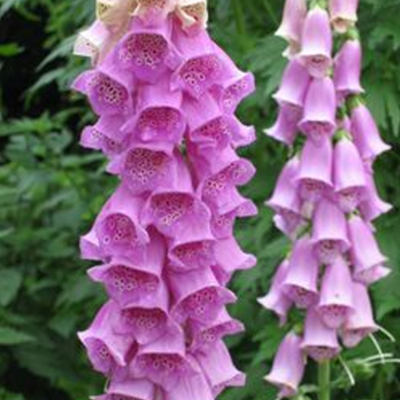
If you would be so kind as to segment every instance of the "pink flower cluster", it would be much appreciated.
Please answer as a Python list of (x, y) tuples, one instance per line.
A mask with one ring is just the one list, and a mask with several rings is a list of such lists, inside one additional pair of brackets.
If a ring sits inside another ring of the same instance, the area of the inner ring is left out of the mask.
[(110, 299), (101, 309), (90, 328), (78, 334), (87, 351), (94, 369), (109, 378), (105, 394), (95, 399), (104, 400), (212, 400), (227, 387), (244, 385), (245, 375), (235, 368), (222, 337), (243, 331), (243, 325), (228, 314), (226, 305), (235, 302), (236, 296), (226, 287), (234, 271), (254, 267), (256, 259), (243, 252), (232, 234), (235, 219), (257, 214), (255, 205), (239, 193), (238, 187), (247, 184), (255, 172), (253, 164), (237, 155), (236, 150), (255, 140), (254, 129), (244, 125), (233, 115), (239, 103), (255, 89), (253, 75), (240, 71), (226, 54), (211, 40), (206, 31), (207, 9), (205, 0), (99, 0), (97, 7), (97, 20), (90, 28), (80, 34), (75, 45), (75, 53), (93, 58), (93, 68), (81, 74), (72, 85), (74, 89), (85, 95), (99, 118), (96, 124), (85, 128), (80, 143), (87, 148), (101, 150), (109, 159), (107, 171), (120, 177), (120, 186), (104, 206), (89, 233), (81, 238), (81, 251), (83, 259), (99, 261), (102, 265), (89, 269), (90, 279), (103, 285)]
[[(381, 253), (374, 235), (373, 221), (392, 208), (380, 199), (373, 178), (373, 166), (375, 159), (389, 148), (381, 139), (376, 125), (362, 98), (363, 89), (360, 83), (362, 52), (358, 33), (354, 26), (357, 18), (358, 0), (331, 0), (328, 8), (324, 1), (318, 1), (307, 11), (306, 0), (286, 0), (283, 21), (277, 34), (289, 41), (288, 62), (281, 84), (275, 98), (279, 106), (279, 114), (276, 124), (265, 133), (291, 147), (293, 155), (284, 167), (272, 196), (266, 204), (275, 211), (275, 225), (293, 241), (292, 251), (278, 268), (269, 293), (259, 301), (266, 308), (275, 312), (283, 325), (287, 323), (289, 311), (294, 307), (306, 311), (304, 329), (295, 329), (286, 336), (278, 352), (272, 370), (265, 379), (279, 388), (281, 397), (289, 397), (295, 394), (303, 375), (307, 356), (319, 362), (335, 358), (341, 350), (339, 338), (345, 347), (352, 347), (377, 330), (367, 288), (390, 273), (386, 265), (387, 259)], [(333, 28), (337, 31), (341, 46), (337, 54), (333, 57)]]

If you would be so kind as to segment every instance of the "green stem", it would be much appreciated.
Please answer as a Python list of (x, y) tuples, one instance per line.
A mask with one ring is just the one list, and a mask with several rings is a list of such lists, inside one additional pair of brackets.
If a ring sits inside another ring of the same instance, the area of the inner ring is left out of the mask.
[(373, 391), (373, 399), (382, 400), (384, 399), (383, 388), (384, 390), (385, 381), (384, 370), (382, 369), (380, 369), (377, 376)]
[(319, 390), (319, 400), (330, 400), (331, 398), (331, 381), (330, 383), (331, 368), (330, 361), (326, 361), (321, 363), (320, 363), (318, 368)]

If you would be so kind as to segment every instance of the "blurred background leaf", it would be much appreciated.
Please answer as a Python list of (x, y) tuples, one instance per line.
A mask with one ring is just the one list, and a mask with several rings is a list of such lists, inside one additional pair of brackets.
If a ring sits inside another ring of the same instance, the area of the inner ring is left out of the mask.
[[(87, 104), (70, 91), (69, 85), (75, 76), (88, 65), (85, 61), (71, 56), (71, 47), (77, 30), (90, 23), (93, 17), (94, 0), (3, 0), (0, 5), (0, 333), (0, 400), (81, 400), (102, 392), (103, 380), (91, 371), (85, 355), (76, 338), (76, 331), (85, 328), (104, 299), (104, 293), (86, 278), (85, 271), (88, 265), (78, 259), (78, 237), (87, 230), (105, 199), (116, 185), (115, 179), (105, 174), (103, 157), (84, 151), (77, 146), (79, 131), (94, 118)], [(258, 175), (244, 191), (260, 205), (260, 216), (237, 225), (237, 234), (246, 250), (259, 256), (259, 264), (253, 271), (237, 274), (232, 286), (241, 298), (231, 311), (246, 324), (247, 333), (228, 340), (238, 365), (249, 373), (247, 388), (225, 392), (221, 400), (275, 400), (276, 392), (261, 380), (284, 333), (273, 316), (259, 307), (255, 299), (267, 291), (274, 269), (286, 252), (287, 242), (272, 225), (270, 211), (262, 207), (262, 202), (269, 196), (286, 156), (285, 148), (262, 135), (262, 129), (272, 125), (276, 115), (276, 106), (271, 97), (279, 82), (285, 61), (281, 56), (285, 44), (273, 35), (282, 13), (282, 0), (210, 0), (211, 33), (241, 67), (256, 72), (258, 91), (242, 105), (238, 114), (245, 123), (257, 125), (258, 141), (243, 153), (257, 165)], [(400, 213), (400, 153), (398, 136), (400, 131), (400, 28), (398, 23), (400, 0), (366, 0), (361, 2), (360, 23), (364, 52), (364, 85), (367, 91), (368, 102), (385, 138), (393, 147), (393, 151), (383, 156), (375, 167), (381, 194), (395, 205), (395, 211), (378, 221), (379, 239), (395, 270), (400, 264)], [(336, 367), (334, 400), (400, 400), (400, 371), (392, 366), (368, 366), (362, 360), (377, 352), (368, 340), (360, 348), (343, 354), (359, 384), (351, 389), (342, 368)], [(400, 274), (398, 270), (373, 290), (379, 323), (400, 339)], [(315, 387), (303, 386), (296, 400), (313, 399)], [(383, 350), (399, 354), (399, 347), (379, 336)], [(306, 382), (314, 384), (315, 367), (309, 365)]]

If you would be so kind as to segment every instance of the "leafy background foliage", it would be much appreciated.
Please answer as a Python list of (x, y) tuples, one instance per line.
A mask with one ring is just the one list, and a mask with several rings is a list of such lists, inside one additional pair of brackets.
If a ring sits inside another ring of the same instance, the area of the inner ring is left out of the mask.
[[(79, 27), (89, 23), (93, 15), (93, 0), (1, 0), (0, 5), (0, 264), (0, 400), (80, 400), (101, 392), (104, 382), (91, 372), (83, 351), (76, 339), (76, 330), (85, 328), (104, 298), (101, 290), (87, 279), (84, 270), (89, 266), (78, 259), (78, 236), (87, 230), (105, 199), (116, 185), (116, 180), (104, 174), (104, 160), (100, 155), (83, 151), (77, 144), (79, 130), (94, 118), (85, 102), (69, 91), (69, 82), (88, 64), (70, 55), (73, 36)], [(400, 215), (397, 210), (400, 202), (400, 150), (399, 146), (400, 120), (400, 28), (398, 22), (400, 0), (362, 0), (360, 18), (365, 57), (363, 82), (367, 90), (369, 103), (385, 138), (394, 148), (375, 165), (381, 194), (397, 207), (391, 214), (382, 218), (378, 224), (381, 245), (390, 257), (394, 271), (391, 277), (373, 289), (378, 321), (400, 339), (400, 245)], [(276, 106), (270, 97), (278, 84), (285, 62), (281, 56), (284, 44), (272, 35), (280, 19), (282, 0), (210, 0), (212, 34), (243, 68), (255, 71), (258, 83), (257, 93), (243, 104), (239, 112), (242, 119), (257, 126), (260, 140), (243, 154), (251, 158), (258, 168), (257, 178), (244, 190), (261, 205), (270, 192), (287, 155), (285, 149), (263, 136), (262, 129), (272, 124), (276, 114)], [(262, 382), (284, 330), (278, 327), (276, 319), (257, 305), (255, 299), (267, 290), (273, 270), (287, 249), (287, 243), (271, 224), (271, 212), (261, 206), (260, 217), (238, 224), (237, 233), (244, 247), (258, 255), (260, 264), (252, 271), (237, 275), (233, 285), (241, 300), (231, 311), (246, 323), (248, 333), (228, 340), (238, 364), (250, 374), (247, 388), (226, 392), (222, 400), (274, 400), (276, 393)], [(368, 341), (359, 348), (343, 355), (357, 379), (357, 386), (351, 389), (340, 365), (334, 368), (335, 400), (398, 400), (400, 396), (400, 374), (393, 365), (371, 367), (362, 360), (377, 352)], [(296, 400), (312, 399), (315, 395), (315, 366), (309, 365), (307, 382)], [(399, 354), (399, 345), (394, 345), (379, 336), (384, 351)]]

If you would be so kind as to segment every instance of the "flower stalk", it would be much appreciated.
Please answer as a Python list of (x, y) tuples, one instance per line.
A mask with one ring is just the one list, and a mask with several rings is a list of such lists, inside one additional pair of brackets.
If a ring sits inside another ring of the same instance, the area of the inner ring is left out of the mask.
[[(383, 255), (375, 235), (374, 223), (377, 218), (391, 210), (391, 206), (380, 199), (374, 179), (374, 163), (378, 156), (391, 148), (381, 138), (378, 128), (366, 103), (361, 79), (362, 51), (360, 37), (356, 28), (358, 0), (286, 0), (281, 24), (276, 34), (288, 42), (288, 48), (284, 55), (289, 59), (278, 91), (274, 96), (279, 109), (277, 122), (264, 132), (288, 147), (289, 158), (280, 175), (271, 197), (265, 204), (275, 212), (274, 222), (277, 228), (292, 241), (292, 249), (278, 267), (269, 292), (259, 300), (263, 307), (274, 312), (282, 325), (287, 325), (289, 332), (279, 347), (271, 372), (265, 379), (278, 388), (280, 398), (295, 396), (307, 361), (312, 360), (318, 363), (319, 400), (331, 400), (331, 364), (339, 357), (343, 347), (351, 349), (370, 336), (384, 360), (379, 344), (372, 335), (380, 329), (375, 320), (369, 292), (369, 287), (390, 274), (387, 258)], [(294, 368), (280, 356), (286, 352), (293, 333), (297, 335), (297, 349), (304, 357)], [(304, 317), (296, 309), (305, 310), (304, 330), (297, 329), (298, 320)], [(351, 371), (342, 363), (353, 384)], [(291, 375), (284, 372), (291, 368)]]
[(318, 365), (318, 372), (319, 380), (318, 378), (319, 390), (319, 400), (331, 400), (331, 365), (330, 361), (326, 361), (321, 363)]
[(86, 96), (99, 121), (82, 131), (81, 143), (84, 148), (101, 151), (108, 158), (107, 172), (117, 176), (121, 183), (99, 213), (92, 228), (80, 241), (82, 259), (97, 261), (100, 265), (88, 269), (88, 276), (103, 287), (109, 299), (99, 311), (90, 327), (78, 335), (87, 352), (93, 368), (107, 378), (105, 394), (92, 399), (99, 400), (129, 399), (144, 400), (213, 400), (228, 387), (244, 386), (245, 375), (236, 368), (223, 338), (244, 331), (244, 325), (229, 315), (227, 305), (236, 302), (236, 295), (227, 287), (235, 271), (252, 268), (256, 262), (255, 257), (242, 251), (234, 236), (234, 224), (237, 219), (253, 216), (258, 212), (255, 204), (240, 194), (239, 187), (248, 183), (255, 173), (254, 165), (238, 155), (238, 149), (255, 141), (254, 128), (241, 123), (235, 115), (238, 104), (255, 90), (254, 76), (239, 69), (226, 53), (213, 42), (206, 29), (208, 13), (206, 0), (98, 0), (96, 22), (79, 35), (75, 47), (76, 54), (91, 58), (93, 67), (74, 80), (73, 88)]

